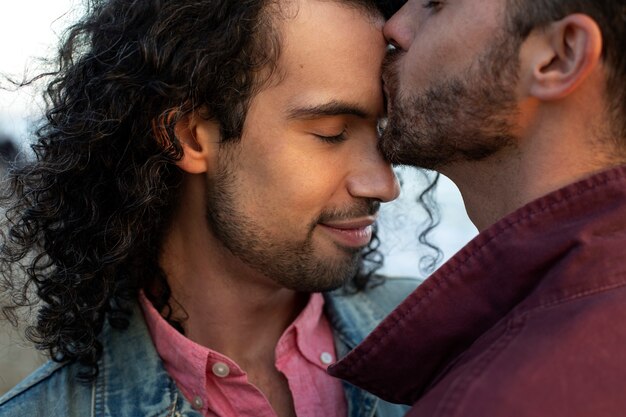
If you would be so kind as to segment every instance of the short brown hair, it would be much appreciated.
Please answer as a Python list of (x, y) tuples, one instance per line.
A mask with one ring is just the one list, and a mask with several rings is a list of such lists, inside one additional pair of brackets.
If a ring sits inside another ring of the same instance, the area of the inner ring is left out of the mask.
[(543, 27), (551, 22), (559, 20), (571, 14), (580, 13), (587, 15), (596, 21), (601, 31), (603, 38), (603, 46), (602, 57), (608, 70), (607, 89), (607, 107), (612, 126), (611, 130), (619, 146), (626, 148), (626, 2), (622, 0), (507, 0), (508, 17), (510, 28), (514, 33), (525, 39), (533, 29)]

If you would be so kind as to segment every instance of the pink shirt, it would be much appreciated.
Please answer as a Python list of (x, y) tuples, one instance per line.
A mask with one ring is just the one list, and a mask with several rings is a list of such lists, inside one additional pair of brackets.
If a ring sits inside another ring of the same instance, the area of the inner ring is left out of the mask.
[[(265, 395), (248, 381), (246, 373), (231, 359), (217, 352), (195, 343), (178, 332), (164, 320), (142, 293), (139, 299), (152, 339), (167, 371), (192, 406), (206, 417), (233, 417), (237, 416), (264, 417), (277, 417)], [(326, 374), (326, 367), (336, 359), (332, 330), (323, 312), (324, 300), (320, 293), (311, 294), (309, 302), (293, 323), (287, 328), (279, 340), (275, 349), (275, 366), (286, 378), (293, 397), (295, 410), (298, 417), (345, 417), (348, 411), (341, 381)]]

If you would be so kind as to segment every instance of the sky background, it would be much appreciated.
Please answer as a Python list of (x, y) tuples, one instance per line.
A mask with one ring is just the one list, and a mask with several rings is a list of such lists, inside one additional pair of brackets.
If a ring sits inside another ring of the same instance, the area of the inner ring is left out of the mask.
[[(19, 80), (36, 74), (41, 65), (40, 58), (50, 57), (54, 52), (59, 37), (65, 28), (80, 15), (80, 0), (21, 0), (17, 1), (4, 1), (0, 9), (0, 74)], [(424, 276), (419, 269), (420, 258), (427, 253), (416, 241), (425, 216), (415, 201), (424, 184), (423, 174), (411, 168), (399, 168), (403, 184), (402, 196), (394, 202), (383, 206), (380, 218), (381, 236), (384, 244), (383, 251), (386, 255), (386, 264), (383, 272), (391, 275), (414, 276)], [(437, 194), (442, 219), (440, 226), (436, 228), (430, 240), (444, 251), (444, 258), (448, 258), (478, 233), (465, 214), (460, 193), (448, 179), (442, 177)], [(0, 87), (0, 134), (9, 134), (26, 146), (29, 141), (29, 129), (33, 121), (41, 116), (42, 103), (37, 88), (23, 88), (16, 92), (3, 78)]]

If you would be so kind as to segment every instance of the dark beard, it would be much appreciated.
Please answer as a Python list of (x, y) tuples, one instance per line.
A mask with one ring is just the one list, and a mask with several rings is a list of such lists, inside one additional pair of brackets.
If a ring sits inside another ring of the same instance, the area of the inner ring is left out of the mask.
[[(342, 210), (326, 211), (308, 225), (308, 233), (300, 239), (278, 241), (254, 219), (241, 212), (236, 202), (237, 185), (235, 172), (229, 168), (230, 162), (220, 163), (218, 172), (208, 191), (207, 212), (206, 216), (211, 230), (231, 253), (249, 266), (285, 288), (303, 292), (318, 292), (331, 290), (340, 287), (355, 276), (362, 263), (362, 254), (361, 249), (338, 247), (344, 256), (337, 256), (331, 259), (322, 257), (316, 254), (313, 242), (313, 234), (318, 223), (336, 219), (357, 217), (374, 214), (379, 210), (380, 202), (372, 200), (360, 200), (352, 207)], [(225, 146), (238, 146), (237, 143)], [(223, 161), (229, 158), (219, 158)]]
[(461, 161), (474, 161), (486, 158), (516, 143), (514, 119), (517, 114), (517, 103), (514, 89), (517, 82), (519, 45), (509, 39), (504, 39), (491, 48), (460, 76), (450, 76), (419, 91), (399, 92), (396, 61), (402, 52), (390, 51), (384, 63), (383, 76), (388, 94), (389, 117), (379, 145), (386, 158), (392, 163), (434, 169)]

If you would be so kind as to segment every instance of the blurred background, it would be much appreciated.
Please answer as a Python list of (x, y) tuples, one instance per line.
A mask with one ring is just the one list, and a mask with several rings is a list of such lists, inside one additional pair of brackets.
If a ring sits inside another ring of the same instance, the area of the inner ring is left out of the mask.
[[(59, 38), (66, 27), (81, 15), (81, 0), (23, 0), (2, 3), (0, 17), (0, 150), (3, 158), (28, 158), (33, 128), (43, 113), (43, 104), (40, 92), (42, 86), (37, 84), (17, 89), (7, 81), (7, 77), (15, 81), (20, 81), (38, 74), (43, 67), (43, 59), (53, 56)], [(423, 268), (424, 261), (437, 254), (418, 242), (418, 235), (423, 230), (427, 215), (415, 201), (427, 183), (427, 177), (434, 175), (409, 168), (398, 168), (397, 172), (402, 181), (402, 193), (399, 199), (382, 207), (379, 224), (385, 263), (382, 272), (392, 276), (411, 276), (423, 278), (429, 273)], [(440, 224), (430, 233), (428, 241), (443, 251), (438, 266), (466, 244), (477, 232), (465, 214), (461, 197), (455, 186), (446, 177), (441, 177), (436, 192), (436, 199), (439, 205)], [(10, 388), (46, 359), (33, 350), (23, 338), (21, 331), (17, 331), (0, 319), (0, 395)], [(0, 187), (5, 166), (0, 160)]]

